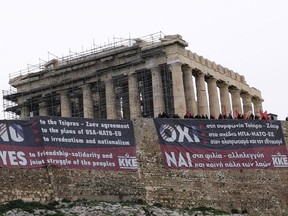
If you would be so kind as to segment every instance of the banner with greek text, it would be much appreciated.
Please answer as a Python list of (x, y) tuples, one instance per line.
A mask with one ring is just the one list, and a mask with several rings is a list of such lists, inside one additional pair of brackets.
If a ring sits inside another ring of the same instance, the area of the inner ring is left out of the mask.
[(287, 149), (283, 135), (280, 121), (252, 120), (229, 120), (181, 119), (155, 118), (154, 122), (157, 132), (165, 167), (169, 169), (233, 169), (237, 168), (242, 169), (248, 168), (252, 169), (269, 168), (288, 168)]
[(80, 118), (42, 117), (33, 117), (28, 120), (4, 120), (0, 121), (0, 167), (30, 168), (41, 167), (49, 165), (71, 168), (106, 170), (137, 170), (136, 149), (133, 126), (131, 121), (119, 120), (90, 119)]

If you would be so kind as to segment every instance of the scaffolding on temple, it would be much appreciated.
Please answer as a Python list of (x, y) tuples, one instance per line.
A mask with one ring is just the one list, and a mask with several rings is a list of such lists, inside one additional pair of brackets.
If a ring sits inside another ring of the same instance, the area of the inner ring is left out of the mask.
[[(32, 83), (34, 78), (48, 71), (52, 71), (59, 66), (76, 66), (84, 62), (89, 62), (97, 54), (110, 52), (112, 56), (100, 61), (106, 61), (108, 65), (116, 51), (124, 48), (131, 49), (135, 49), (134, 45), (144, 43), (150, 44), (157, 43), (165, 36), (161, 31), (157, 33), (134, 39), (113, 38), (113, 42), (107, 44), (102, 46), (97, 46), (93, 43), (92, 49), (80, 52), (73, 52), (69, 50), (69, 55), (60, 57), (48, 52), (48, 60), (46, 61), (39, 59), (39, 64), (35, 65), (28, 65), (26, 69), (15, 73), (11, 73), (9, 77), (10, 82), (19, 79), (28, 79), (30, 83), (26, 89), (16, 88), (11, 88), (8, 90), (3, 90), (3, 107), (5, 119), (19, 119), (23, 110), (23, 102), (19, 100), (22, 94), (26, 96), (25, 106), (28, 106), (30, 116), (42, 115), (39, 111), (43, 105), (47, 107), (47, 115), (52, 116), (61, 116), (61, 110), (60, 103), (62, 95), (52, 89), (55, 83), (47, 83), (46, 80), (38, 80), (47, 88), (50, 84), (50, 91), (47, 95), (47, 89), (35, 89)], [(151, 73), (146, 69), (136, 71), (137, 78), (139, 97), (142, 117), (154, 117), (153, 103), (152, 80)], [(122, 119), (129, 119), (130, 114), (129, 105), (129, 92), (128, 77), (120, 74), (113, 77), (115, 104), (117, 112), (117, 118)], [(95, 73), (95, 81), (91, 89), (93, 102), (94, 118), (107, 118), (106, 110), (110, 102), (105, 94), (105, 83), (101, 80), (100, 73), (97, 73), (98, 69), (96, 63), (94, 67)], [(65, 80), (66, 73), (63, 73), (64, 81), (62, 84), (68, 95), (71, 104), (71, 117), (83, 117), (83, 103), (82, 90), (79, 85), (73, 82), (79, 75), (75, 74), (74, 78), (69, 75)], [(165, 63), (161, 66), (161, 81), (163, 84), (162, 93), (165, 98), (165, 110), (159, 110), (159, 113), (165, 112), (172, 114), (173, 112), (172, 99), (173, 101), (171, 73)], [(115, 74), (124, 67), (119, 63), (116, 67), (111, 65), (111, 71)], [(159, 55), (159, 49), (155, 49), (145, 54), (148, 56)], [(83, 67), (78, 73), (83, 73), (84, 81), (87, 68)], [(38, 91), (39, 96), (35, 97), (35, 91)], [(131, 66), (138, 63), (130, 62)], [(30, 93), (32, 97), (27, 97)]]
[(48, 61), (40, 60), (38, 65), (28, 65), (27, 69), (10, 75), (10, 85), (15, 88), (8, 91), (3, 91), (3, 107), (6, 114), (4, 118), (23, 118), (31, 116), (51, 116), (74, 117), (114, 119), (131, 119), (141, 117), (153, 118), (163, 114), (170, 117), (183, 117), (187, 111), (196, 116), (218, 118), (221, 114), (237, 116), (240, 114), (244, 116), (260, 115), (263, 99), (259, 90), (251, 87), (246, 83), (244, 76), (215, 63), (186, 49), (188, 43), (182, 39), (181, 35), (165, 35), (161, 32), (134, 39), (113, 38), (113, 42), (100, 46), (93, 45), (92, 49), (80, 52), (69, 51), (69, 55), (61, 57), (48, 53)]

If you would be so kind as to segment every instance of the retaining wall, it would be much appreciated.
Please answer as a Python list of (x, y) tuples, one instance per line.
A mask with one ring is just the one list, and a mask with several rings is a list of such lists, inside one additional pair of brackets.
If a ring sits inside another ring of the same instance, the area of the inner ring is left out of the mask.
[[(33, 169), (12, 169), (0, 168), (0, 180), (1, 184), (0, 193), (0, 202), (5, 202), (10, 200), (19, 199), (30, 201), (36, 201), (47, 202), (52, 200), (66, 198), (75, 200), (78, 199), (93, 199), (109, 201), (116, 201), (135, 200), (140, 199), (152, 204), (159, 203), (166, 206), (183, 208), (204, 206), (216, 208), (228, 211), (235, 207), (240, 211), (246, 209), (250, 215), (282, 215), (283, 212), (288, 212), (288, 170), (282, 169), (274, 170), (268, 169), (214, 170), (168, 170), (164, 168), (159, 145), (153, 119), (138, 119), (133, 121), (136, 141), (137, 151), (138, 171), (104, 171), (69, 169), (53, 167), (48, 167)], [(282, 122), (282, 128), (287, 144), (288, 142), (288, 122)]]

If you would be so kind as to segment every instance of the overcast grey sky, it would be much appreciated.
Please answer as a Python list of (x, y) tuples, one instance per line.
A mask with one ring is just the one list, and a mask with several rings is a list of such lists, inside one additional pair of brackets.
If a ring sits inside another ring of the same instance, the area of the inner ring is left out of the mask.
[[(103, 45), (114, 39), (112, 37), (135, 38), (162, 31), (165, 35), (174, 34), (180, 34), (189, 44), (188, 49), (206, 58), (245, 76), (247, 84), (260, 90), (264, 99), (263, 110), (273, 113), (278, 114), (278, 119), (284, 119), (288, 114), (288, 102), (286, 93), (288, 88), (287, 76), (288, 40), (288, 0), (180, 0), (176, 1), (164, 0), (147, 0), (143, 1), (131, 0), (107, 0), (103, 1), (89, 0), (41, 0), (2, 0), (0, 4), (0, 21), (1, 25), (0, 44), (0, 52), (1, 90), (9, 89), (9, 75), (26, 68), (28, 64), (35, 65), (39, 64), (39, 59), (48, 60), (48, 52), (61, 57), (69, 54), (69, 50), (77, 52), (92, 48), (93, 42), (97, 45)], [(0, 104), (0, 118), (3, 118), (2, 104)]]

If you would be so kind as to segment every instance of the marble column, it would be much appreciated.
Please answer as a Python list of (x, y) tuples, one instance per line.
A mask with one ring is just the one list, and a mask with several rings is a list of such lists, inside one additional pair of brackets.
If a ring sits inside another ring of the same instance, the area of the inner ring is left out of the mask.
[(83, 100), (83, 108), (84, 118), (94, 118), (93, 100), (92, 95), (91, 84), (85, 84), (85, 85), (80, 88), (82, 88)]
[(187, 111), (188, 111), (193, 115), (195, 116), (197, 113), (197, 105), (196, 101), (195, 94), (192, 77), (192, 68), (188, 66), (185, 66), (183, 69), (183, 78), (184, 86), (185, 96)]
[(217, 80), (215, 78), (211, 77), (207, 79), (208, 86), (209, 104), (210, 112), (210, 116), (211, 114), (214, 118), (218, 118), (218, 117), (220, 113), (219, 101), (217, 85)]
[(196, 79), (196, 85), (198, 110), (198, 115), (208, 115), (208, 104), (206, 90), (205, 80), (205, 76), (203, 73), (199, 72), (197, 72), (195, 77)]
[(161, 113), (165, 111), (164, 99), (163, 92), (162, 82), (161, 73), (161, 67), (159, 66), (157, 66), (150, 69), (152, 78), (152, 82), (153, 100), (153, 111), (154, 117), (157, 117), (159, 113)]
[(66, 90), (62, 90), (60, 93), (60, 101), (61, 105), (60, 103), (61, 109), (61, 117), (71, 117), (72, 115), (71, 102), (69, 98)]
[(23, 104), (21, 108), (21, 118), (26, 118), (30, 116), (30, 113), (29, 106), (25, 104)]
[(264, 110), (263, 109), (262, 104), (263, 100), (260, 98), (253, 97), (252, 100), (252, 102), (254, 106), (254, 115), (260, 117), (260, 111)]
[(99, 92), (95, 91), (92, 93), (93, 107), (95, 107), (94, 113), (94, 117), (97, 118), (101, 118), (101, 114), (100, 103), (100, 96)]
[(240, 94), (240, 90), (238, 88), (234, 87), (233, 88), (232, 87), (230, 91), (231, 93), (232, 101), (233, 113), (234, 119), (236, 115), (236, 109), (240, 115), (241, 113), (242, 115), (241, 99)]
[(242, 94), (241, 94), (243, 106), (243, 112), (247, 117), (251, 115), (253, 113), (252, 110), (252, 104), (251, 100), (252, 96), (250, 94), (246, 93)]
[(130, 119), (140, 118), (141, 114), (140, 99), (138, 87), (137, 77), (135, 73), (131, 73), (128, 78), (129, 94), (129, 99), (130, 115)]
[(227, 116), (231, 113), (232, 116), (231, 109), (230, 100), (229, 93), (230, 95), (229, 90), (229, 85), (226, 83), (223, 82), (218, 84), (220, 92), (220, 98), (221, 106), (221, 110), (222, 114), (226, 114)]
[(106, 101), (106, 107), (107, 115), (107, 119), (115, 119), (117, 118), (116, 105), (115, 96), (113, 80), (114, 79), (110, 79), (105, 82)]
[(39, 103), (39, 116), (48, 116), (48, 109), (47, 102), (45, 101), (43, 101)]
[(179, 116), (183, 118), (186, 113), (186, 106), (184, 89), (183, 80), (182, 67), (181, 69), (182, 63), (178, 62), (175, 63), (171, 64), (170, 63), (172, 75), (173, 90), (174, 108), (174, 113), (179, 115)]
[(123, 91), (122, 93), (123, 88), (120, 86), (118, 86), (114, 85), (114, 91), (115, 97), (114, 95), (115, 104), (116, 116), (115, 118), (119, 119), (123, 119), (123, 109), (124, 111), (123, 104)]

